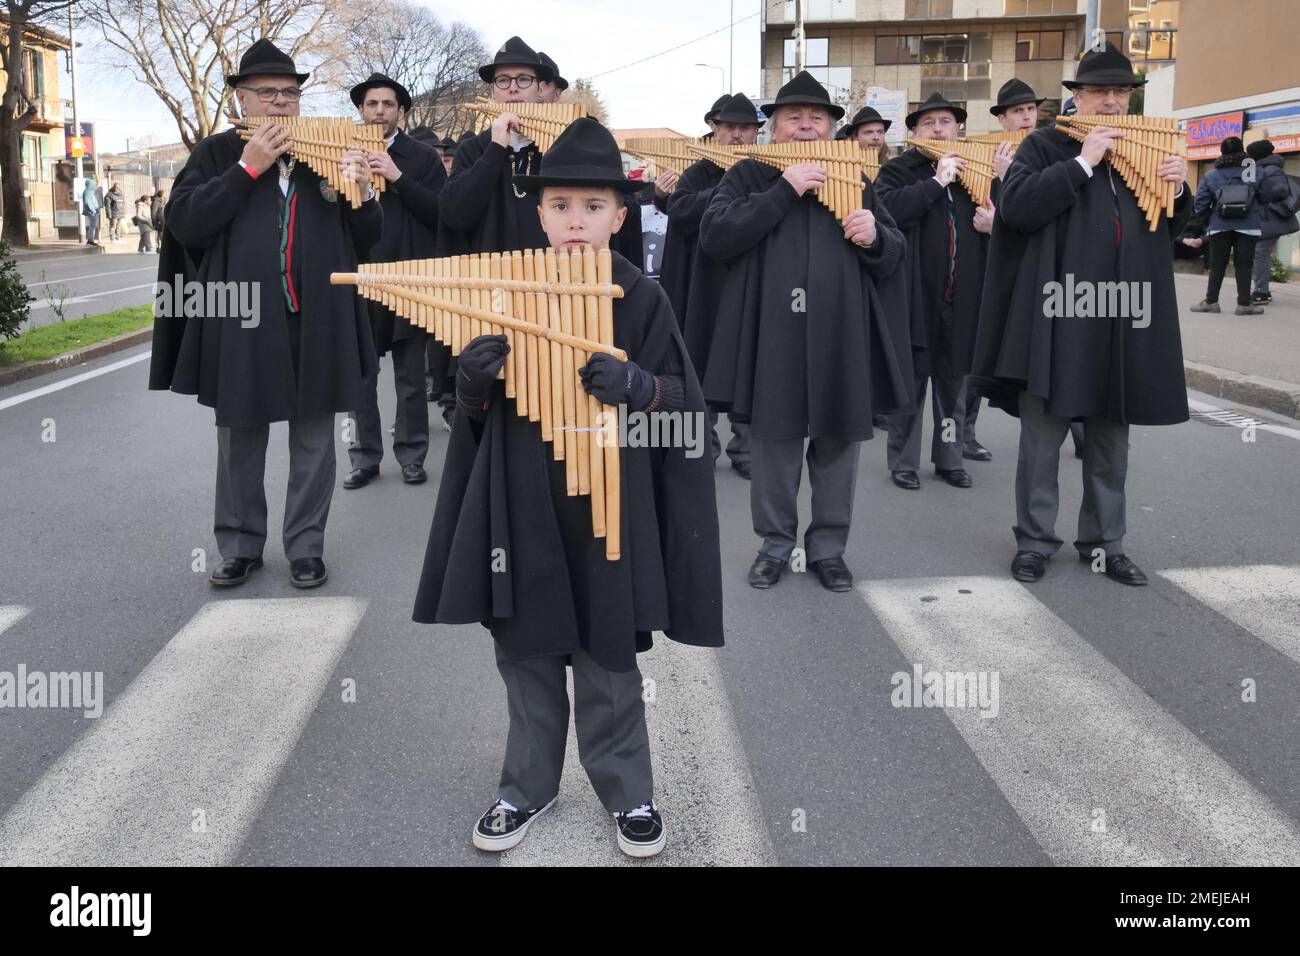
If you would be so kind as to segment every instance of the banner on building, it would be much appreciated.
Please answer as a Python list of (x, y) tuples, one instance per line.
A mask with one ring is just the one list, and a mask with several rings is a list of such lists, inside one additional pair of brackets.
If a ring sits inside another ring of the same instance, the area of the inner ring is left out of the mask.
[(1230, 136), (1242, 136), (1245, 125), (1244, 118), (1244, 111), (1236, 111), (1187, 120), (1185, 133), (1189, 160), (1199, 160), (1219, 157), (1221, 141)]
[(65, 149), (65, 159), (74, 160), (79, 154), (86, 163), (93, 163), (95, 154), (94, 145), (94, 124), (90, 122), (81, 122), (80, 127), (80, 135), (75, 134), (72, 123), (64, 123)]
[(886, 133), (886, 142), (892, 146), (901, 146), (907, 134), (905, 119), (909, 111), (908, 107), (909, 103), (906, 90), (895, 90), (870, 85), (867, 92), (867, 99), (864, 105), (874, 108), (883, 119), (892, 123)]

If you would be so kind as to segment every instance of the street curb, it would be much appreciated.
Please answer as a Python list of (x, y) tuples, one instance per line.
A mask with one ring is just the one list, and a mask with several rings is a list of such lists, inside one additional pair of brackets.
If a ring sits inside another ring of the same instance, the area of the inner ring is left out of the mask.
[(1251, 375), (1207, 365), (1185, 361), (1186, 380), (1188, 385), (1198, 390), (1220, 398), (1294, 418), (1300, 418), (1300, 385), (1260, 376)]
[(83, 243), (75, 246), (48, 248), (30, 249), (10, 249), (10, 257), (17, 262), (36, 260), (48, 257), (67, 255), (102, 255), (107, 253), (103, 247), (93, 247)]
[(154, 327), (150, 326), (76, 350), (48, 358), (0, 369), (0, 387), (37, 376), (49, 372), (83, 363), (87, 361), (150, 341)]

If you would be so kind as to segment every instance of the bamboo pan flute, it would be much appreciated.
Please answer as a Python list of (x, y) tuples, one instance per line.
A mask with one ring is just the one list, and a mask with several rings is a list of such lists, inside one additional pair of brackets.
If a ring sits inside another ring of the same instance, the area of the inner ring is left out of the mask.
[(993, 132), (966, 136), (966, 141), (973, 142), (992, 143), (996, 145), (1006, 142), (1018, 146), (1032, 130), (1024, 130), (1008, 131), (1001, 130)]
[(513, 113), (518, 116), (523, 134), (533, 141), (543, 153), (549, 149), (561, 132), (574, 121), (588, 115), (586, 108), (583, 104), (568, 102), (534, 103), (503, 103), (488, 99), (480, 99), (464, 105), (479, 116), (475, 132), (479, 132), (491, 126), (492, 122), (505, 112)]
[[(751, 151), (760, 148), (756, 146), (721, 146), (705, 142), (691, 145), (689, 149), (697, 157), (707, 159), (724, 170), (729, 169), (738, 160), (749, 157)], [(870, 181), (874, 182), (880, 171), (879, 155), (862, 150), (862, 161), (864, 173)]]
[(617, 408), (602, 404), (584, 391), (578, 372), (593, 352), (606, 352), (626, 362), (626, 353), (613, 345), (613, 301), (624, 293), (613, 281), (610, 250), (587, 247), (565, 251), (531, 250), (360, 265), (357, 273), (331, 273), (331, 285), (356, 285), (358, 294), (385, 306), (448, 346), (456, 356), (471, 339), (482, 334), (505, 334), (512, 346), (500, 375), (516, 413), (539, 425), (542, 441), (552, 442), (554, 459), (565, 461), (567, 495), (590, 495), (593, 537), (604, 538), (607, 560), (618, 560), (621, 554), (620, 461)]
[(1057, 117), (1057, 129), (1080, 142), (1096, 127), (1106, 127), (1123, 131), (1123, 138), (1117, 140), (1107, 158), (1136, 196), (1139, 207), (1147, 218), (1150, 231), (1154, 231), (1164, 216), (1173, 214), (1177, 184), (1159, 179), (1157, 169), (1169, 156), (1186, 156), (1185, 138), (1178, 126), (1178, 120), (1171, 118), (1135, 116), (1076, 115)]
[[(359, 149), (365, 152), (387, 152), (387, 145), (382, 126), (374, 124), (358, 124), (347, 117), (297, 117), (264, 116), (240, 118), (235, 124), (242, 139), (249, 140), (257, 129), (264, 124), (273, 123), (286, 129), (290, 137), (290, 152), (331, 185), (355, 208), (361, 207), (364, 191), (360, 183), (344, 179), (339, 166), (343, 152), (349, 149)], [(386, 188), (386, 180), (379, 173), (370, 173), (367, 178), (377, 194)]]
[(642, 158), (651, 164), (650, 179), (657, 179), (660, 170), (672, 171), (679, 176), (699, 158), (690, 151), (690, 146), (699, 144), (697, 140), (674, 137), (646, 137), (629, 139), (623, 147), (623, 151)]
[(997, 147), (995, 143), (974, 141), (969, 139), (953, 140), (922, 139), (909, 137), (905, 141), (931, 158), (937, 160), (948, 153), (955, 153), (965, 160), (966, 166), (958, 172), (958, 179), (977, 206), (986, 206), (990, 202), (992, 181), (994, 177), (994, 157)]
[(842, 222), (854, 211), (862, 208), (863, 182), (867, 167), (867, 153), (853, 141), (815, 140), (743, 147), (743, 156), (784, 170), (793, 164), (814, 163), (824, 167), (827, 175), (827, 184), (816, 191), (816, 198)]

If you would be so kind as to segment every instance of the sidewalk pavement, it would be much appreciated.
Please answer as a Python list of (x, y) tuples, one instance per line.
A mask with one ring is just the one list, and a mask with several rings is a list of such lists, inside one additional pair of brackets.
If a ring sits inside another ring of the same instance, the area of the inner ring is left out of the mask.
[(1300, 279), (1269, 285), (1274, 302), (1264, 307), (1264, 314), (1256, 316), (1234, 316), (1236, 289), (1231, 276), (1227, 277), (1220, 293), (1221, 314), (1193, 313), (1189, 309), (1205, 297), (1207, 278), (1193, 274), (1175, 273), (1187, 383), (1191, 388), (1235, 402), (1300, 419)]

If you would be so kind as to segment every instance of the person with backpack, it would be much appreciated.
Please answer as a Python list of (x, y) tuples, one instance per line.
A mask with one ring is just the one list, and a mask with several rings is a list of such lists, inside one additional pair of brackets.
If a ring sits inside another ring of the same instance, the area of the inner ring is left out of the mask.
[(1251, 303), (1250, 286), (1256, 244), (1261, 234), (1257, 173), (1253, 161), (1247, 165), (1242, 140), (1234, 135), (1221, 142), (1221, 154), (1210, 173), (1202, 180), (1195, 199), (1194, 216), (1206, 222), (1205, 235), (1210, 247), (1210, 274), (1205, 299), (1190, 309), (1194, 312), (1219, 313), (1218, 296), (1226, 271), (1229, 254), (1233, 255), (1237, 295), (1236, 315), (1259, 315), (1264, 309)]
[(1300, 179), (1288, 176), (1284, 171), (1282, 158), (1274, 154), (1274, 145), (1265, 138), (1250, 144), (1246, 149), (1247, 156), (1255, 161), (1261, 206), (1260, 213), (1261, 236), (1256, 245), (1253, 273), (1252, 305), (1263, 305), (1273, 301), (1269, 289), (1272, 254), (1280, 236), (1300, 231), (1297, 213), (1300, 209)]

